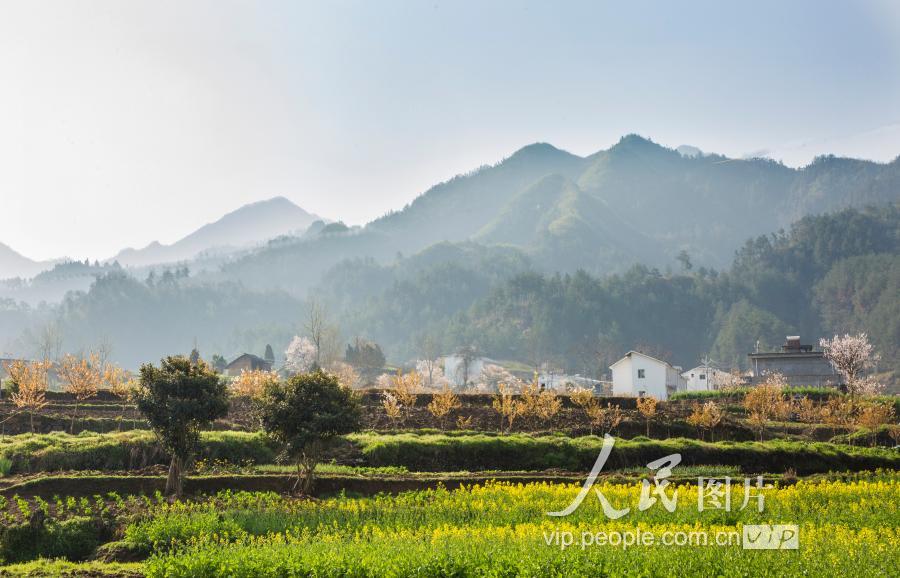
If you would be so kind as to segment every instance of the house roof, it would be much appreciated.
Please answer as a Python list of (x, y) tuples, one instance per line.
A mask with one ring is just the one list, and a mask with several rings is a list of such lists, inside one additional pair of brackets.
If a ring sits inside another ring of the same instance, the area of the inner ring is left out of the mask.
[(630, 350), (620, 359), (614, 363), (609, 366), (610, 369), (622, 362), (632, 357), (632, 355), (637, 355), (665, 365), (674, 369), (676, 368), (669, 363), (651, 356), (634, 350)]
[(231, 367), (237, 363), (245, 359), (249, 359), (253, 365), (271, 365), (270, 362), (256, 355), (248, 353), (244, 353), (236, 358), (227, 365), (226, 369)]
[(781, 351), (777, 352), (771, 352), (749, 353), (748, 356), (751, 359), (764, 359), (769, 358), (774, 359), (797, 358), (824, 358), (824, 353), (821, 351)]
[(705, 366), (701, 365), (684, 371), (682, 374), (689, 373), (693, 371), (711, 370), (711, 372), (718, 372), (723, 373), (724, 371), (718, 368), (711, 365)]

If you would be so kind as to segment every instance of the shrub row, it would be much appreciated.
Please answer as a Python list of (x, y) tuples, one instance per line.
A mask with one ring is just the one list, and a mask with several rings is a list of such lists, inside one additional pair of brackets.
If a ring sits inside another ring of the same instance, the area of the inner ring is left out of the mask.
[[(168, 463), (168, 457), (159, 448), (157, 441), (151, 432), (140, 430), (101, 434), (90, 432), (73, 435), (58, 432), (38, 435), (22, 434), (0, 438), (0, 458), (11, 461), (10, 473), (69, 470), (127, 470)], [(214, 431), (202, 433), (197, 459), (226, 460), (232, 463), (252, 462), (257, 463), (272, 463), (277, 455), (275, 449), (262, 433)]]
[[(134, 419), (130, 418), (120, 419), (116, 417), (99, 417), (87, 415), (78, 418), (75, 423), (75, 432), (79, 433), (84, 431), (100, 433), (104, 433), (124, 430), (145, 429), (149, 426), (143, 418)], [(43, 413), (34, 415), (34, 423), (35, 431), (39, 433), (46, 433), (58, 431), (69, 431), (71, 427), (71, 415), (55, 413)], [(22, 412), (14, 415), (5, 416), (0, 413), (0, 419), (4, 419), (4, 423), (0, 428), (0, 434), (14, 434), (30, 432), (31, 423), (27, 413)]]
[[(412, 471), (499, 470), (530, 470), (561, 469), (573, 471), (589, 471), (596, 460), (602, 445), (602, 439), (595, 436), (568, 438), (560, 436), (533, 436), (522, 434), (499, 436), (476, 434), (471, 435), (411, 434), (383, 435), (366, 433), (347, 436), (361, 448), (367, 466), (403, 466)], [(880, 468), (900, 469), (900, 452), (891, 449), (854, 447), (818, 442), (814, 443), (774, 440), (763, 442), (719, 442), (711, 443), (688, 439), (650, 440), (645, 437), (631, 440), (618, 440), (604, 469), (643, 467), (649, 462), (669, 454), (680, 453), (684, 465), (732, 465), (752, 473), (778, 473), (791, 469), (802, 475), (831, 471), (855, 471)]]
[[(464, 407), (471, 408), (478, 407), (491, 408), (496, 397), (496, 393), (458, 393), (459, 397)], [(603, 396), (600, 400), (605, 404), (617, 406), (624, 410), (636, 410), (636, 396)], [(367, 389), (360, 392), (362, 405), (368, 407), (380, 408), (382, 404), (384, 389)], [(417, 393), (413, 407), (424, 408), (433, 400), (433, 393)], [(577, 408), (568, 395), (560, 394), (559, 398), (564, 408)], [(520, 398), (517, 393), (514, 398)]]
[[(677, 392), (670, 397), (670, 401), (688, 401), (718, 399), (735, 401), (739, 403), (753, 387), (740, 387), (726, 390), (694, 391)], [(785, 395), (797, 398), (808, 397), (813, 400), (823, 402), (832, 397), (847, 395), (838, 390), (821, 387), (787, 387), (782, 391)], [(895, 411), (900, 412), (900, 396), (892, 395), (881, 395), (872, 398), (877, 401), (894, 403)]]
[[(535, 436), (526, 434), (501, 435), (478, 433), (410, 433), (395, 434), (362, 433), (346, 436), (368, 467), (399, 466), (414, 471), (458, 471), (513, 470), (532, 471), (550, 469), (586, 471), (592, 467), (603, 444), (598, 436), (571, 438), (560, 435)], [(728, 465), (741, 467), (744, 471), (779, 473), (791, 468), (802, 474), (847, 470), (852, 471), (881, 468), (900, 469), (900, 451), (895, 449), (854, 447), (829, 443), (776, 440), (761, 442), (705, 442), (682, 438), (655, 440), (639, 437), (631, 440), (618, 440), (606, 469), (643, 467), (646, 463), (668, 454), (681, 453), (683, 465)], [(110, 434), (83, 433), (74, 436), (62, 433), (0, 437), (0, 456), (10, 473), (76, 470), (130, 470), (168, 463), (168, 457), (160, 450), (151, 432), (137, 430)], [(220, 460), (236, 463), (274, 463), (278, 449), (261, 433), (213, 431), (203, 433), (197, 459)]]
[[(671, 400), (725, 399), (742, 399), (746, 393), (752, 390), (752, 387), (739, 387), (725, 390), (710, 390), (688, 391), (676, 392), (671, 396)], [(826, 400), (831, 397), (837, 395), (841, 395), (841, 392), (835, 389), (820, 387), (787, 387), (783, 389), (783, 394), (802, 397), (807, 396), (815, 400)]]

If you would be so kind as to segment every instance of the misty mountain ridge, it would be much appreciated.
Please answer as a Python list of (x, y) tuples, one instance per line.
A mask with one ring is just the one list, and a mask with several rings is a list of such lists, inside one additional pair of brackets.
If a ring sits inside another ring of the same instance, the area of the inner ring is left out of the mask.
[(8, 279), (20, 277), (25, 278), (31, 277), (53, 266), (54, 261), (36, 261), (22, 255), (4, 243), (0, 242), (0, 279)]
[(212, 256), (229, 254), (236, 250), (259, 244), (283, 235), (301, 235), (319, 217), (306, 211), (284, 197), (279, 196), (270, 199), (247, 204), (200, 228), (169, 246), (155, 241), (141, 249), (129, 248), (121, 251), (108, 261), (118, 261), (122, 266), (135, 267), (189, 261), (200, 256)]
[(282, 289), (300, 298), (332, 268), (346, 259), (372, 258), (384, 263), (417, 253), (437, 243), (471, 243), (500, 246), (515, 250), (542, 272), (570, 272), (580, 269), (596, 274), (620, 273), (635, 263), (662, 268), (675, 265), (675, 256), (684, 249), (695, 264), (718, 268), (727, 266), (744, 239), (778, 231), (807, 215), (827, 213), (845, 208), (896, 202), (900, 197), (900, 159), (885, 164), (830, 156), (820, 157), (806, 167), (797, 170), (767, 159), (733, 159), (687, 146), (671, 149), (632, 133), (607, 149), (582, 157), (545, 143), (528, 144), (496, 164), (484, 166), (435, 185), (405, 206), (359, 228), (327, 223), (282, 197), (245, 205), (168, 246), (155, 242), (142, 249), (126, 249), (107, 261), (138, 269), (139, 276), (152, 266), (185, 262), (202, 280), (239, 282), (258, 290)]
[(680, 153), (683, 157), (694, 158), (704, 156), (704, 152), (700, 149), (694, 146), (690, 145), (683, 145), (676, 147), (676, 151)]
[(712, 153), (670, 149), (633, 133), (611, 147), (582, 158), (543, 142), (525, 146), (502, 161), (435, 185), (401, 209), (376, 219), (360, 230), (334, 238), (308, 237), (261, 248), (225, 264), (219, 278), (247, 283), (259, 289), (284, 289), (300, 297), (331, 267), (342, 260), (369, 257), (388, 263), (400, 255), (412, 255), (436, 243), (473, 242), (508, 246), (524, 252), (540, 270), (565, 272), (583, 269), (596, 274), (618, 273), (637, 263), (655, 267), (673, 266), (680, 251), (687, 251), (695, 263), (718, 268), (726, 267), (745, 239), (781, 230), (804, 216), (900, 200), (900, 159), (887, 164), (824, 156), (797, 170), (768, 159), (735, 159)]

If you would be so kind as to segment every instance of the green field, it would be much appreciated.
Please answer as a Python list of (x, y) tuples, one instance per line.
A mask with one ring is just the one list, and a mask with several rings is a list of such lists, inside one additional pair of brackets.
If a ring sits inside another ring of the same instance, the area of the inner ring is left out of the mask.
[[(740, 496), (731, 510), (697, 510), (697, 485), (679, 485), (677, 507), (671, 514), (658, 503), (645, 511), (638, 511), (639, 484), (601, 484), (597, 487), (618, 507), (632, 507), (631, 512), (613, 522), (606, 517), (596, 499), (587, 499), (570, 517), (552, 518), (545, 513), (562, 509), (578, 493), (579, 485), (490, 483), (451, 491), (442, 489), (357, 498), (339, 496), (322, 500), (290, 499), (275, 494), (225, 493), (200, 501), (169, 504), (161, 500), (143, 501), (140, 513), (131, 514), (119, 542), (107, 547), (148, 557), (141, 566), (109, 567), (110, 571), (144, 572), (148, 577), (287, 576), (666, 576), (673, 575), (770, 576), (809, 575), (885, 576), (900, 565), (900, 477), (891, 471), (850, 481), (820, 480), (765, 490), (764, 512), (739, 508)], [(740, 536), (743, 525), (761, 523), (796, 524), (799, 528), (799, 549), (762, 551), (742, 549), (739, 542), (716, 544), (717, 537)], [(635, 534), (639, 530), (660, 540), (685, 536), (685, 545), (580, 545), (582, 533)], [(552, 537), (569, 532), (580, 542), (563, 549)], [(125, 516), (138, 503), (125, 500), (110, 508)], [(77, 503), (69, 515), (84, 515)]]
[[(705, 442), (685, 438), (617, 440), (597, 486), (615, 507), (632, 509), (622, 519), (608, 519), (592, 492), (570, 517), (548, 517), (571, 502), (602, 446), (601, 437), (424, 431), (350, 434), (337, 440), (328, 463), (320, 464), (317, 498), (301, 498), (259, 489), (289, 486), (294, 466), (277, 463), (277, 449), (261, 433), (205, 432), (188, 481), (195, 494), (173, 503), (152, 492), (162, 487), (165, 459), (148, 431), (0, 436), (0, 462), (7, 476), (0, 479), (0, 576), (145, 576), (154, 577), (273, 576), (435, 577), (492, 576), (794, 576), (882, 576), (900, 565), (900, 453), (896, 449), (784, 440), (757, 442)], [(640, 480), (649, 476), (647, 462), (677, 452), (683, 459), (670, 475), (678, 490), (677, 508), (671, 513), (658, 504), (639, 511)], [(744, 550), (740, 544), (745, 524), (794, 524), (800, 529), (798, 550)], [(696, 476), (734, 478), (732, 509), (698, 511)], [(758, 474), (777, 487), (765, 491), (765, 510), (740, 509), (743, 477)], [(580, 544), (582, 536), (665, 538), (685, 537), (686, 544)], [(731, 542), (716, 545), (719, 535)]]
[[(373, 434), (351, 434), (340, 440), (328, 461), (350, 455), (357, 466), (374, 468), (397, 467), (413, 471), (537, 471), (553, 469), (581, 472), (590, 470), (602, 445), (602, 438), (594, 436), (572, 438), (561, 435), (498, 434), (469, 432)], [(636, 439), (619, 441), (607, 469), (623, 469), (639, 467), (660, 456), (681, 452), (684, 465), (731, 465), (752, 473), (781, 473), (791, 468), (800, 474), (884, 468), (900, 469), (900, 451), (882, 447), (865, 447), (819, 442), (768, 440), (764, 442), (706, 442), (682, 438), (660, 440)], [(121, 471), (168, 464), (168, 456), (159, 450), (151, 431), (133, 431), (99, 434), (87, 432), (75, 435), (60, 433), (33, 435), (0, 436), (0, 460), (7, 460), (6, 474), (83, 470)], [(237, 464), (275, 464), (277, 450), (262, 433), (220, 431), (202, 433), (197, 461)]]

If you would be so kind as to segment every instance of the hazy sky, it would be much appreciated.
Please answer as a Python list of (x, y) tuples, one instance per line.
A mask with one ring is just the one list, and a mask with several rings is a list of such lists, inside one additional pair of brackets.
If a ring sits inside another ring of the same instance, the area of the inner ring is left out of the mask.
[(0, 0), (0, 240), (30, 257), (106, 258), (125, 246), (142, 246), (155, 239), (169, 243), (247, 202), (282, 194), (310, 211), (357, 225), (405, 204), (434, 183), (504, 157), (529, 142), (546, 141), (581, 155), (609, 146), (625, 133), (637, 132), (670, 147), (686, 144), (734, 156), (764, 153), (792, 165), (804, 165), (816, 154), (827, 152), (886, 161), (900, 155), (900, 2), (521, 2), (378, 2), (72, 1)]

